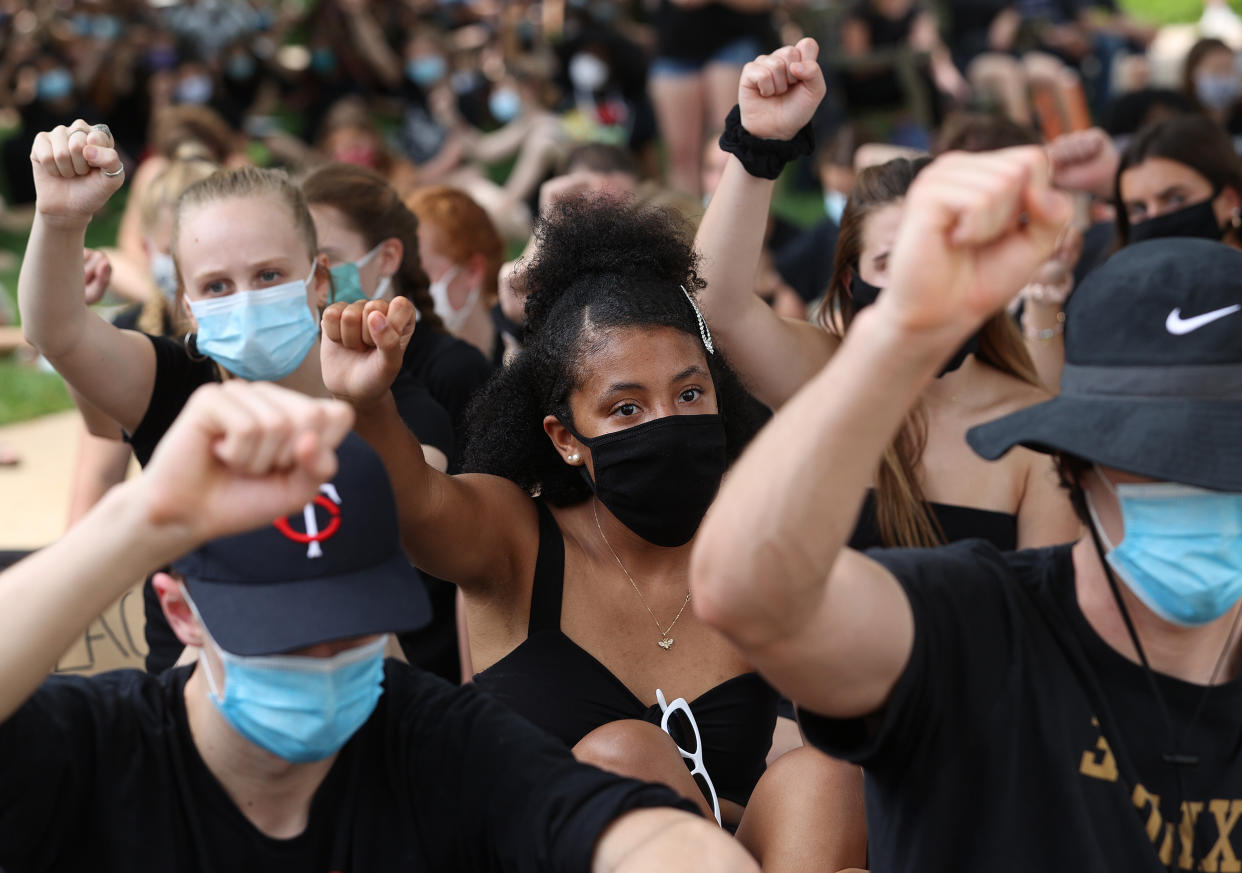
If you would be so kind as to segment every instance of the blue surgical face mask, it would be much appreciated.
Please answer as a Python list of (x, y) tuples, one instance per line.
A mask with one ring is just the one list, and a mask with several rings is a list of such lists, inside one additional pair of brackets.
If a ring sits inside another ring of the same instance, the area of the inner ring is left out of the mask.
[(190, 302), (190, 307), (198, 323), (196, 346), (201, 353), (209, 356), (230, 372), (248, 381), (276, 381), (292, 373), (303, 361), (318, 337), (319, 329), (307, 299), (306, 288), (316, 273), (313, 265), (310, 274), (306, 279), (254, 291), (238, 292), (225, 297)]
[(1242, 596), (1242, 494), (1218, 492), (1172, 483), (1134, 484), (1113, 484), (1096, 468), (1097, 475), (1117, 498), (1125, 530), (1121, 543), (1112, 544), (1099, 521), (1088, 491), (1087, 502), (1095, 527), (1107, 549), (1106, 560), (1140, 601), (1162, 619), (1181, 626), (1200, 626), (1223, 616)]
[(408, 60), (406, 64), (406, 74), (410, 80), (421, 87), (428, 87), (435, 84), (445, 77), (447, 67), (445, 59), (437, 55), (425, 55)]
[(1198, 99), (1208, 109), (1223, 111), (1229, 108), (1238, 99), (1241, 83), (1236, 75), (1217, 75), (1201, 73), (1194, 80), (1195, 92)]
[(503, 88), (493, 91), (489, 96), (489, 112), (496, 121), (505, 124), (517, 118), (521, 111), (522, 105), (521, 99), (517, 92), (510, 88)]
[(38, 78), (36, 89), (38, 99), (45, 102), (54, 102), (66, 98), (74, 91), (74, 81), (71, 73), (66, 68), (55, 68), (44, 72)]
[(386, 638), (324, 658), (279, 655), (273, 656), (243, 657), (224, 651), (208, 636), (207, 641), (220, 660), (224, 672), (222, 692), (212, 675), (207, 658), (200, 655), (210, 691), (210, 699), (227, 722), (243, 737), (276, 756), (292, 763), (303, 763), (322, 760), (336, 753), (372, 715), (382, 693), (383, 661)]
[(840, 225), (845, 206), (848, 200), (848, 196), (841, 192), (829, 189), (824, 194), (824, 206), (826, 215), (836, 224)]
[(382, 242), (356, 261), (339, 264), (330, 268), (333, 284), (333, 302), (352, 302), (370, 299), (382, 299), (386, 294), (391, 283), (391, 276), (385, 276), (380, 278), (373, 293), (368, 295), (362, 290), (361, 283), (360, 269), (370, 262), (378, 253), (383, 244)]
[(150, 258), (150, 267), (152, 279), (167, 301), (171, 302), (175, 299), (178, 286), (178, 276), (176, 266), (171, 254), (166, 253), (153, 249)]

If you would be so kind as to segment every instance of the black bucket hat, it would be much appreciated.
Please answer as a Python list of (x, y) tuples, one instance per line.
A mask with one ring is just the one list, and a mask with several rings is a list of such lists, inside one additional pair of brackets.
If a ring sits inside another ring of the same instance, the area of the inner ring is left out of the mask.
[(419, 629), (433, 616), (424, 582), (409, 562), (401, 546), (394, 495), (382, 461), (359, 436), (351, 433), (338, 448), (338, 474), (299, 512), (254, 531), (212, 541), (174, 563), (174, 569), (182, 575), (200, 617), (216, 643), (226, 651), (243, 656), (276, 654), (342, 638)]
[(1086, 277), (1067, 303), (1065, 329), (1066, 361), (1058, 397), (969, 430), (966, 440), (979, 455), (993, 461), (1018, 444), (1044, 453), (1063, 452), (1109, 467), (1155, 479), (1232, 492), (1242, 492), (1242, 253), (1219, 242), (1170, 237), (1127, 246)]

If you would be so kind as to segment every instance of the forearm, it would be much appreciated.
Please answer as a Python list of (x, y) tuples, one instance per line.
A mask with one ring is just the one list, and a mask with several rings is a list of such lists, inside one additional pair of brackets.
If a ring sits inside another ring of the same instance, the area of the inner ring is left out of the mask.
[(1023, 333), (1028, 352), (1045, 387), (1053, 394), (1059, 393), (1061, 375), (1065, 365), (1064, 316), (1061, 305), (1048, 305), (1028, 301), (1023, 314)]
[(857, 317), (844, 344), (827, 366), (782, 408), (731, 470), (698, 535), (691, 571), (697, 609), (747, 648), (760, 648), (772, 641), (789, 635), (815, 614), (830, 573), (855, 524), (862, 500), (886, 449), (924, 386), (957, 338), (939, 342), (897, 327), (879, 311), (882, 303)]
[(642, 809), (630, 812), (615, 821), (604, 833), (597, 846), (592, 866), (592, 873), (638, 873), (658, 869), (692, 869), (716, 873), (758, 873), (759, 867), (746, 851), (724, 831), (706, 820), (683, 811), (668, 809)]
[(385, 396), (371, 406), (356, 409), (357, 416), (354, 429), (379, 455), (388, 473), (398, 507), (403, 541), (412, 559), (417, 552), (427, 513), (431, 481), (436, 472), (427, 465), (422, 445), (401, 418), (390, 392), (385, 392)]
[(175, 558), (193, 545), (182, 531), (161, 530), (151, 524), (145, 506), (141, 479), (112, 489), (89, 513), (60, 540), (0, 574), (0, 721), (6, 719), (25, 701), (87, 625), (130, 586), (153, 569)]
[(119, 249), (102, 249), (112, 267), (110, 290), (129, 301), (137, 303), (144, 303), (154, 294), (158, 293), (151, 276), (150, 265), (145, 255), (140, 260)]
[(54, 364), (56, 358), (76, 345), (82, 333), (88, 314), (84, 299), (84, 264), (83, 251), (86, 225), (61, 226), (49, 223), (36, 213), (23, 260), (18, 283), (18, 293), (23, 332), (27, 340)]
[(695, 247), (702, 257), (701, 276), (708, 284), (701, 296), (702, 309), (714, 332), (727, 333), (734, 330), (756, 303), (755, 280), (763, 250), (764, 238), (775, 182), (750, 175), (735, 156), (730, 155), (723, 173), (696, 234)]
[(349, 15), (349, 25), (355, 45), (359, 48), (370, 66), (385, 84), (391, 87), (399, 83), (401, 76), (400, 64), (385, 39), (381, 28), (372, 15), (366, 10), (358, 10)]

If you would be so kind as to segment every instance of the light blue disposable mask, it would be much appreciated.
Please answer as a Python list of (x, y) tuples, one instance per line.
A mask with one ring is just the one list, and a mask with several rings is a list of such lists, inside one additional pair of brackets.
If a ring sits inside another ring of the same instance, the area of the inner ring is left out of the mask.
[(848, 200), (848, 196), (841, 192), (831, 189), (824, 192), (824, 206), (826, 215), (836, 224), (840, 225), (845, 207)]
[(1097, 468), (1097, 474), (1117, 498), (1124, 526), (1123, 540), (1114, 546), (1101, 526), (1088, 492), (1088, 509), (1107, 551), (1106, 559), (1139, 600), (1161, 618), (1181, 626), (1200, 626), (1223, 616), (1242, 596), (1242, 494), (1218, 492), (1173, 483), (1113, 484)]
[(406, 64), (406, 72), (409, 79), (421, 87), (428, 87), (435, 84), (444, 78), (448, 67), (444, 58), (434, 55), (426, 55), (408, 60)]
[(496, 121), (505, 124), (517, 118), (521, 111), (522, 105), (521, 99), (517, 92), (509, 88), (503, 88), (492, 92), (489, 96), (489, 112)]
[(171, 303), (175, 300), (178, 286), (178, 276), (176, 266), (171, 254), (153, 250), (150, 256), (150, 268), (152, 279), (167, 301)]
[(391, 283), (391, 276), (380, 277), (373, 294), (368, 295), (362, 290), (361, 283), (360, 269), (370, 262), (378, 253), (383, 244), (383, 241), (357, 261), (341, 263), (330, 268), (333, 284), (333, 302), (352, 302), (370, 299), (382, 299), (386, 294)]
[(66, 68), (55, 68), (42, 73), (37, 80), (36, 92), (38, 99), (48, 102), (57, 101), (69, 96), (74, 91), (74, 81), (71, 73)]
[(1206, 107), (1213, 110), (1222, 111), (1228, 109), (1238, 98), (1242, 84), (1236, 75), (1215, 75), (1203, 73), (1195, 77), (1194, 83), (1196, 95), (1200, 102)]
[(249, 741), (288, 762), (303, 763), (322, 760), (336, 753), (371, 716), (382, 693), (383, 661), (386, 638), (324, 658), (282, 655), (247, 657), (225, 652), (208, 636), (208, 642), (223, 666), (224, 691), (219, 688), (204, 656), (199, 659), (205, 671), (211, 700), (228, 723)]
[(315, 270), (314, 265), (306, 279), (254, 291), (237, 292), (222, 298), (189, 302), (198, 325), (196, 344), (199, 351), (210, 357), (231, 373), (250, 381), (276, 381), (292, 373), (303, 361), (318, 337), (319, 327), (307, 301), (306, 290)]

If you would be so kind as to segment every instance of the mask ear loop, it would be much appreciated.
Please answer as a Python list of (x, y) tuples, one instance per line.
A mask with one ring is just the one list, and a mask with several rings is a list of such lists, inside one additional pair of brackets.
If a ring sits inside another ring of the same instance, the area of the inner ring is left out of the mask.
[[(202, 629), (206, 641), (216, 652), (219, 658), (222, 650), (215, 642), (192, 599), (184, 582), (181, 582), (180, 587), (183, 598)], [(218, 702), (224, 702), (224, 697), (214, 679), (209, 661), (204, 654), (204, 647), (200, 647), (198, 662), (202, 665), (211, 694)], [(221, 656), (221, 664), (225, 660)]]

